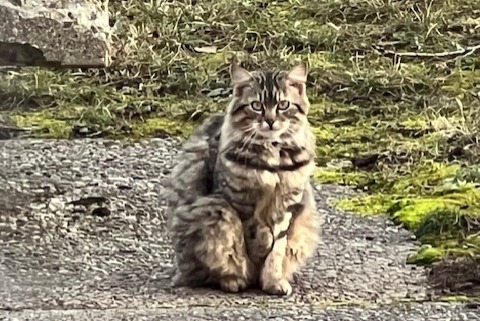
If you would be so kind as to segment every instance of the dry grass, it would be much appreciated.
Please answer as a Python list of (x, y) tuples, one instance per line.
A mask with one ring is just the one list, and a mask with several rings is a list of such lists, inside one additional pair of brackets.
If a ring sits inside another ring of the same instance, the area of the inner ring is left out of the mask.
[(44, 137), (67, 137), (100, 136), (141, 138), (165, 132), (186, 135), (193, 125), (211, 113), (223, 109), (228, 98), (228, 65), (235, 56), (248, 68), (285, 67), (299, 60), (308, 60), (311, 67), (308, 90), (313, 104), (311, 118), (318, 140), (318, 163), (321, 168), (317, 175), (319, 181), (342, 183), (357, 186), (369, 194), (364, 198), (344, 200), (341, 207), (362, 213), (387, 212), (396, 221), (413, 230), (428, 247), (411, 260), (429, 264), (446, 254), (458, 256), (479, 254), (475, 225), (480, 213), (479, 172), (470, 165), (479, 163), (480, 87), (480, 2), (467, 0), (414, 1), (410, 0), (258, 1), (252, 0), (154, 1), (129, 0), (112, 2), (110, 9), (117, 33), (113, 43), (117, 50), (112, 67), (102, 70), (83, 70), (61, 71), (28, 69), (0, 74), (0, 92), (3, 114), (22, 126), (37, 125), (33, 135)]

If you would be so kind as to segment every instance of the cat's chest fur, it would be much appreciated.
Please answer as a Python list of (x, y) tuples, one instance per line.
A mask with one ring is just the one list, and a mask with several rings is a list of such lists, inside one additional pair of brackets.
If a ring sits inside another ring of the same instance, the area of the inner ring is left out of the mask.
[(280, 148), (275, 148), (260, 150), (246, 150), (236, 151), (233, 147), (230, 153), (226, 152), (220, 155), (217, 161), (215, 180), (217, 191), (221, 192), (226, 198), (232, 202), (232, 206), (237, 209), (242, 219), (247, 219), (254, 215), (261, 221), (270, 226), (277, 223), (281, 218), (282, 213), (291, 205), (300, 202), (305, 186), (308, 182), (314, 167), (314, 163), (310, 154), (305, 150), (300, 150), (290, 153), (286, 152)]
[(252, 201), (252, 206), (249, 213), (239, 212), (243, 222), (245, 240), (249, 256), (253, 263), (257, 265), (261, 265), (271, 250), (276, 239), (282, 232), (285, 233), (289, 228), (293, 214), (290, 207), (301, 202), (305, 191), (305, 187), (308, 183), (309, 175), (306, 173), (310, 171), (311, 164), (299, 171), (274, 173), (264, 170), (245, 171), (243, 174), (248, 178), (244, 181), (250, 182), (249, 188), (251, 191), (248, 196)]

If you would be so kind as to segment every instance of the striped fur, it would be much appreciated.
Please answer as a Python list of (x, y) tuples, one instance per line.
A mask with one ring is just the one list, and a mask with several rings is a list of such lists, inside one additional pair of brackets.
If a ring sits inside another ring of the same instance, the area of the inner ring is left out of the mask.
[(174, 246), (177, 268), (174, 285), (218, 285), (225, 291), (236, 292), (258, 284), (266, 293), (284, 295), (292, 292), (290, 283), (292, 276), (314, 253), (319, 237), (319, 225), (315, 217), (315, 206), (310, 179), (314, 167), (315, 141), (307, 120), (309, 105), (305, 90), (307, 69), (304, 65), (297, 66), (288, 71), (262, 71), (250, 72), (234, 64), (231, 69), (233, 96), (225, 114), (212, 117), (196, 130), (184, 145), (182, 154), (172, 173), (169, 203), (169, 225)]

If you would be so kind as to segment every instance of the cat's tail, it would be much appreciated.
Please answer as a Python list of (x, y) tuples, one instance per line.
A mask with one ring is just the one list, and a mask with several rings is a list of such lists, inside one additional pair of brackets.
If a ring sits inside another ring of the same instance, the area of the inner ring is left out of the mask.
[(218, 142), (218, 137), (224, 116), (220, 115), (216, 115), (209, 118), (191, 134), (191, 135), (183, 144), (181, 149), (174, 159), (174, 166), (166, 185), (167, 219), (168, 226), (170, 229), (172, 216), (177, 208), (181, 206), (193, 204), (198, 199), (211, 193), (213, 181), (213, 169), (216, 158), (216, 154)]
[(243, 226), (238, 214), (221, 195), (209, 195), (198, 199), (192, 204), (181, 206), (175, 209), (171, 222), (172, 243), (175, 254), (176, 271), (172, 281), (172, 286), (176, 287), (187, 286), (218, 286), (226, 292), (238, 292), (243, 290), (253, 283), (256, 275), (255, 268), (248, 256), (245, 244)]

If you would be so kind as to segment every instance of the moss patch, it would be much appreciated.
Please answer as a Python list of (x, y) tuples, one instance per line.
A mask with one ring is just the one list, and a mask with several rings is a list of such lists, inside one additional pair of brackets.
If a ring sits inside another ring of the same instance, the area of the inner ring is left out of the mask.
[(439, 248), (436, 248), (429, 245), (422, 247), (418, 252), (410, 257), (409, 258), (407, 262), (411, 264), (424, 265), (428, 265), (438, 261), (442, 259), (442, 258), (445, 254), (445, 251)]
[(354, 186), (356, 187), (360, 185), (365, 183), (368, 179), (368, 174), (361, 172), (346, 172), (339, 170), (335, 169), (323, 168), (317, 168), (314, 174), (314, 179), (318, 182), (324, 184), (337, 184), (349, 186)]
[(32, 130), (31, 135), (35, 137), (44, 138), (61, 139), (70, 137), (72, 130), (72, 126), (65, 121), (59, 119), (49, 111), (43, 111), (41, 112), (37, 112), (25, 113), (12, 116), (14, 122), (19, 126), (25, 128), (29, 128)]
[(133, 125), (132, 130), (132, 136), (136, 138), (156, 137), (173, 136), (179, 136), (185, 138), (192, 132), (194, 125), (190, 122), (181, 122), (172, 120), (168, 118), (163, 117), (161, 118), (149, 118), (142, 122), (137, 122)]
[(438, 261), (447, 255), (461, 256), (466, 255), (480, 255), (480, 247), (478, 235), (480, 231), (480, 190), (478, 180), (478, 166), (464, 167), (439, 163), (425, 163), (413, 169), (406, 176), (399, 173), (382, 177), (381, 172), (371, 173), (371, 180), (376, 181), (368, 194), (354, 198), (337, 200), (337, 205), (344, 209), (364, 215), (380, 214), (385, 213), (391, 217), (393, 221), (413, 231), (417, 237), (425, 246), (416, 254), (409, 259), (409, 263), (428, 264)]
[(388, 194), (377, 193), (373, 195), (369, 195), (361, 197), (356, 197), (345, 199), (340, 199), (335, 202), (335, 204), (344, 210), (354, 212), (361, 215), (372, 215), (385, 213), (386, 210), (392, 206), (395, 202), (396, 197)]

